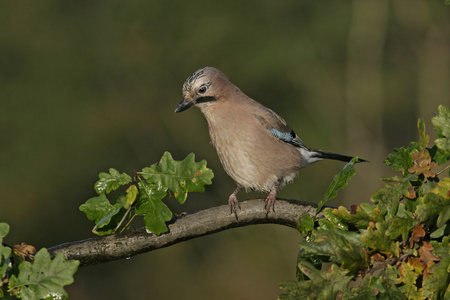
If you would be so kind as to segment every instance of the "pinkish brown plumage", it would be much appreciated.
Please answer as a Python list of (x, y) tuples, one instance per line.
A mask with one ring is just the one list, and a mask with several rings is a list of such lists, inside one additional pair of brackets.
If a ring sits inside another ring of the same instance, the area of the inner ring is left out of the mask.
[(344, 161), (350, 161), (352, 157), (310, 149), (301, 140), (282, 118), (273, 111), (245, 95), (241, 90), (229, 81), (228, 77), (219, 70), (212, 67), (205, 67), (194, 72), (185, 82), (183, 86), (183, 98), (174, 112), (181, 112), (192, 106), (198, 107), (204, 115), (207, 121), (212, 144), (216, 149), (221, 162), (226, 172), (237, 183), (237, 189), (229, 196), (229, 204), (232, 212), (236, 213), (236, 208), (239, 204), (236, 195), (241, 188), (258, 191), (269, 192), (265, 205), (267, 213), (273, 209), (278, 189), (288, 182), (292, 181), (300, 168), (323, 159), (332, 159)]

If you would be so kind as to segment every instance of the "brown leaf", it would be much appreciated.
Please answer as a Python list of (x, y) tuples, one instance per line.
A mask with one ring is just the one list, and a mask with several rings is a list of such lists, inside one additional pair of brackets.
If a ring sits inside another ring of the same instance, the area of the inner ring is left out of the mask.
[(409, 238), (410, 244), (410, 248), (413, 248), (414, 244), (414, 242), (419, 242), (421, 238), (425, 237), (425, 232), (423, 228), (424, 224), (423, 223), (419, 223), (413, 230), (410, 239)]
[(414, 166), (408, 169), (408, 172), (413, 173), (417, 175), (424, 174), (425, 177), (435, 177), (435, 173), (432, 169), (436, 166), (436, 162), (431, 162), (431, 157), (427, 149), (423, 149), (422, 151), (418, 152), (412, 154), (412, 158), (414, 159)]
[(371, 260), (375, 262), (385, 262), (385, 257), (378, 253), (376, 253), (371, 256)]
[(429, 243), (424, 241), (422, 244), (423, 244), (419, 249), (419, 256), (422, 261), (423, 262), (428, 265), (429, 265), (429, 263), (436, 261), (437, 261), (441, 260), (432, 253), (432, 252), (434, 249), (434, 247)]
[(26, 244), (26, 243), (23, 242), (19, 245), (14, 245), (13, 248), (14, 253), (18, 255), (24, 260), (28, 261), (32, 261), (34, 260), (34, 256), (36, 252), (36, 248), (34, 246)]
[(357, 214), (357, 210), (358, 206), (354, 204), (350, 206), (350, 214), (355, 215), (353, 214)]
[(439, 261), (439, 258), (438, 258), (432, 254), (432, 250), (435, 248), (431, 244), (424, 241), (422, 247), (420, 247), (418, 251), (419, 251), (420, 260), (425, 264), (426, 264), (426, 268), (424, 270), (423, 275), (423, 279), (425, 279), (429, 274), (430, 276), (429, 268), (435, 264), (435, 261)]
[(407, 197), (410, 199), (415, 199), (416, 195), (416, 193), (413, 186), (409, 185), (407, 189), (408, 193)]

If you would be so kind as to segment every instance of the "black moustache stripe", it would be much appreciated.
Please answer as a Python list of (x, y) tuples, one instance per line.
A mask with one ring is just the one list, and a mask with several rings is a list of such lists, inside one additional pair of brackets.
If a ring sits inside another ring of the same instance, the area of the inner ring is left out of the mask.
[(216, 101), (216, 98), (211, 96), (206, 96), (204, 97), (200, 97), (196, 99), (196, 103), (200, 103), (209, 102)]

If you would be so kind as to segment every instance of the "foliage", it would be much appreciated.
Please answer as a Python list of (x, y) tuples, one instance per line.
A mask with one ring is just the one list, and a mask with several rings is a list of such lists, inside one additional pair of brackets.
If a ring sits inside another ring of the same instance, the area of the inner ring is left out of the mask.
[[(67, 299), (68, 296), (63, 287), (73, 283), (73, 276), (79, 266), (79, 261), (73, 260), (65, 260), (62, 253), (51, 259), (47, 249), (43, 248), (36, 253), (36, 249), (32, 246), (24, 244), (14, 246), (14, 251), (9, 247), (1, 243), (0, 246), (0, 279), (0, 298), (5, 299), (19, 298), (24, 299)], [(5, 223), (0, 223), (0, 243), (9, 231), (9, 226)]]
[[(381, 178), (384, 185), (371, 196), (373, 204), (365, 203), (352, 206), (350, 211), (343, 207), (324, 209), (324, 217), (319, 219), (306, 215), (300, 219), (298, 228), (303, 237), (298, 257), (297, 281), (284, 282), (279, 286), (288, 293), (280, 295), (279, 299), (370, 299), (450, 299), (450, 231), (448, 227), (450, 220), (450, 179), (447, 175), (450, 167), (450, 110), (443, 106), (439, 106), (437, 115), (431, 120), (437, 131), (437, 138), (429, 148), (429, 137), (425, 132), (425, 123), (423, 119), (418, 120), (419, 141), (410, 143), (407, 147), (396, 149), (388, 157), (384, 163), (401, 174), (390, 178)], [(345, 187), (351, 174), (347, 165), (327, 192), (323, 203), (337, 185)]]
[[(345, 207), (333, 208), (328, 207), (323, 210), (323, 217), (317, 217), (327, 201), (335, 197), (339, 189), (344, 189), (355, 173), (353, 166), (359, 160), (355, 157), (334, 178), (314, 216), (307, 214), (299, 219), (298, 229), (302, 236), (297, 265), (297, 281), (282, 282), (279, 287), (288, 293), (279, 295), (278, 299), (450, 299), (450, 230), (447, 226), (450, 222), (450, 179), (447, 175), (450, 168), (450, 109), (440, 106), (432, 122), (437, 132), (437, 138), (430, 148), (423, 118), (418, 120), (419, 140), (399, 149), (395, 149), (384, 162), (400, 175), (381, 179), (384, 185), (371, 196), (372, 203), (353, 205), (349, 211)], [(203, 192), (205, 184), (210, 184), (214, 173), (206, 167), (206, 161), (195, 162), (194, 154), (190, 154), (182, 161), (175, 161), (167, 151), (159, 162), (131, 176), (113, 169), (100, 173), (94, 188), (98, 195), (79, 207), (95, 224), (93, 231), (99, 235), (114, 233), (120, 228), (125, 229), (136, 215), (141, 215), (148, 230), (158, 235), (168, 231), (166, 223), (174, 216), (162, 200), (172, 194), (178, 202), (185, 203), (188, 192)], [(2, 241), (9, 231), (9, 225), (0, 222), (0, 297), (7, 299), (15, 297), (25, 299), (67, 299), (67, 294), (63, 287), (73, 282), (73, 276), (79, 265), (79, 261), (66, 261), (61, 253), (52, 259), (45, 247), (37, 252), (33, 247), (25, 244), (8, 247)]]
[[(108, 173), (100, 173), (99, 178), (94, 187), (98, 195), (88, 200), (80, 206), (80, 210), (84, 212), (89, 220), (95, 221), (93, 232), (99, 235), (104, 235), (114, 233), (120, 228), (125, 229), (131, 220), (137, 215), (142, 216), (147, 230), (158, 235), (168, 231), (166, 222), (171, 220), (173, 215), (169, 208), (164, 204), (163, 199), (171, 194), (181, 203), (185, 203), (188, 192), (203, 192), (205, 184), (211, 184), (211, 180), (214, 176), (212, 171), (206, 167), (206, 161), (195, 162), (195, 157), (193, 153), (189, 154), (183, 161), (175, 161), (169, 152), (165, 152), (159, 162), (143, 169), (140, 173), (135, 173), (133, 177), (111, 168)], [(117, 190), (126, 186), (125, 193), (118, 193), (108, 199), (107, 194)], [(124, 225), (125, 221), (129, 222)]]
[(348, 181), (354, 176), (356, 172), (353, 168), (354, 164), (358, 162), (358, 158), (354, 157), (349, 163), (345, 165), (343, 169), (339, 174), (335, 175), (331, 184), (324, 196), (323, 200), (319, 202), (317, 212), (319, 212), (322, 208), (325, 203), (330, 200), (337, 196), (337, 192), (339, 189), (343, 189), (348, 185)]
[[(204, 192), (204, 184), (210, 184), (213, 177), (212, 171), (206, 167), (206, 161), (195, 162), (194, 154), (190, 154), (182, 161), (175, 161), (167, 151), (158, 163), (144, 169), (132, 177), (111, 168), (108, 173), (101, 172), (94, 188), (98, 196), (90, 199), (80, 206), (80, 210), (86, 213), (87, 219), (94, 220), (96, 224), (93, 231), (99, 235), (109, 234), (122, 227), (125, 220), (130, 220), (131, 211), (134, 210), (134, 215), (142, 215), (147, 229), (157, 234), (167, 232), (166, 222), (172, 219), (172, 213), (162, 200), (172, 192), (177, 200), (181, 203), (185, 203), (188, 192)], [(37, 252), (33, 246), (23, 244), (14, 246), (13, 250), (1, 242), (0, 252), (0, 299), (7, 299), (17, 298), (26, 299), (66, 299), (68, 296), (63, 287), (73, 283), (73, 275), (79, 266), (79, 260), (65, 260), (62, 252), (52, 259), (48, 251), (44, 248)], [(0, 223), (0, 242), (9, 233), (9, 226), (5, 223)], [(125, 186), (124, 193), (117, 192), (111, 202), (106, 196)]]

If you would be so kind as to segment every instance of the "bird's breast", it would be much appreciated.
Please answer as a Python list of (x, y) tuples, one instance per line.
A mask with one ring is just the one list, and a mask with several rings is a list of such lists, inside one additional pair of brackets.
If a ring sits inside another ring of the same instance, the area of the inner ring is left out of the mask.
[(301, 159), (300, 154), (297, 148), (289, 144), (279, 141), (274, 137), (254, 118), (250, 115), (243, 113), (236, 112), (228, 114), (217, 114), (207, 116), (209, 131), (212, 143), (216, 149), (220, 160), (227, 174), (238, 184), (247, 189), (252, 189), (260, 191), (270, 191), (278, 180), (287, 181), (293, 180), (301, 164)]

